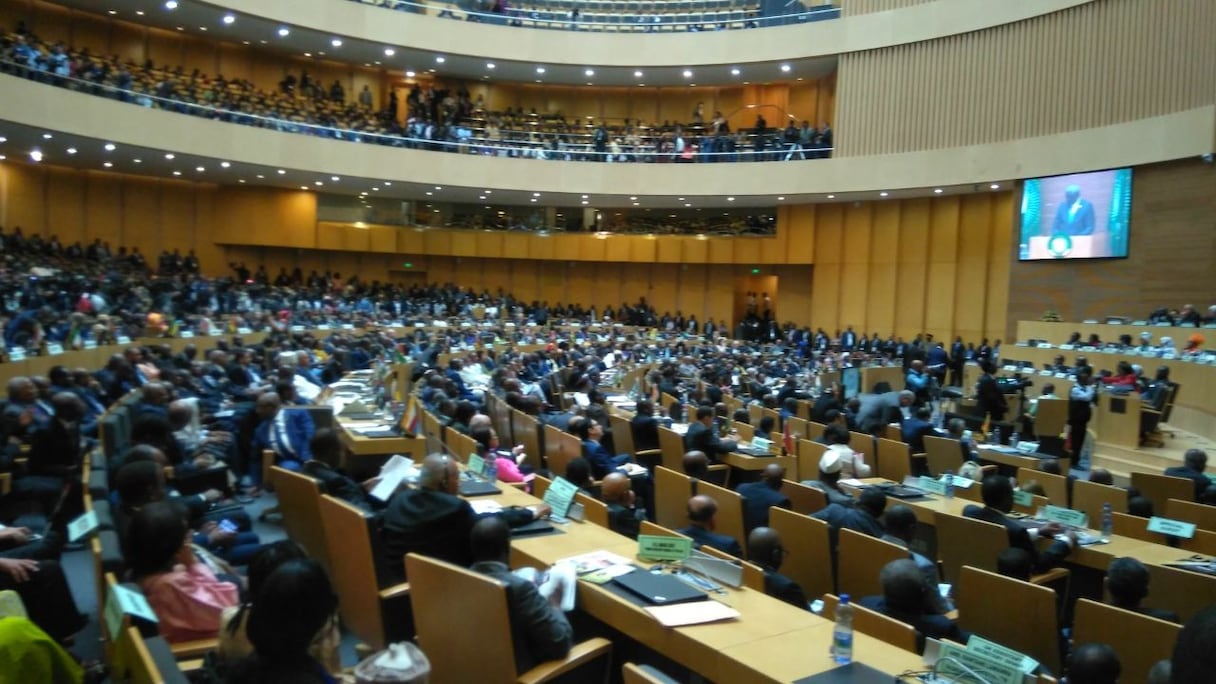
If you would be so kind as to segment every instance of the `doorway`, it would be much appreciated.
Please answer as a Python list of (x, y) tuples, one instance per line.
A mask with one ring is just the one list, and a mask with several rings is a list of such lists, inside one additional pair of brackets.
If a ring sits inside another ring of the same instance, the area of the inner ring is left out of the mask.
[(733, 328), (737, 331), (741, 323), (753, 312), (758, 317), (763, 319), (766, 309), (774, 320), (778, 320), (778, 297), (779, 277), (775, 275), (765, 275), (753, 274), (747, 276), (743, 276), (735, 278), (733, 313)]

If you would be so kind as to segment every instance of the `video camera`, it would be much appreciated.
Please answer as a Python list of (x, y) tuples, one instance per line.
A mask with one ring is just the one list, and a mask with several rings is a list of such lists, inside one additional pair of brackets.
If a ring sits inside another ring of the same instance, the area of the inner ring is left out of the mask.
[(1011, 394), (1021, 392), (1028, 388), (1033, 387), (1034, 383), (1032, 379), (1025, 377), (1020, 373), (1017, 373), (1010, 377), (1001, 377), (996, 379), (997, 384), (1003, 394)]

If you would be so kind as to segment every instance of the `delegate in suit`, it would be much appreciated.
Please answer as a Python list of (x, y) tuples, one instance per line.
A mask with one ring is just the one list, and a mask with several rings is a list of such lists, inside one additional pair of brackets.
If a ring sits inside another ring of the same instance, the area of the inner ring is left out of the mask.
[[(1022, 549), (1029, 554), (1035, 572), (1041, 573), (1061, 564), (1075, 543), (1075, 536), (1071, 532), (1061, 536), (1061, 528), (1058, 523), (1051, 523), (1034, 530), (1028, 530), (1006, 516), (1013, 508), (1013, 489), (1008, 477), (993, 475), (984, 478), (981, 487), (981, 495), (985, 505), (981, 507), (973, 504), (964, 507), (963, 516), (1004, 526), (1007, 531), (1011, 547)], [(1039, 552), (1034, 542), (1039, 537), (1056, 537), (1047, 550)]]
[(721, 440), (713, 428), (714, 408), (707, 406), (702, 406), (697, 409), (696, 420), (690, 423), (688, 430), (684, 437), (685, 452), (698, 451), (705, 453), (712, 462), (718, 462), (721, 457), (735, 450), (737, 443), (731, 440)]
[(276, 465), (298, 472), (306, 461), (312, 460), (309, 443), (316, 429), (312, 419), (306, 410), (283, 411), (280, 396), (272, 391), (260, 395), (256, 403), (256, 410), (261, 421), (256, 428), (250, 454), (252, 463), (249, 474), (252, 484), (256, 488), (261, 486), (263, 450), (270, 449), (276, 454)]
[(1069, 185), (1065, 191), (1065, 200), (1057, 209), (1052, 228), (1052, 234), (1062, 234), (1071, 236), (1086, 235), (1092, 235), (1095, 228), (1095, 213), (1092, 203), (1080, 197), (1080, 188), (1076, 185)]

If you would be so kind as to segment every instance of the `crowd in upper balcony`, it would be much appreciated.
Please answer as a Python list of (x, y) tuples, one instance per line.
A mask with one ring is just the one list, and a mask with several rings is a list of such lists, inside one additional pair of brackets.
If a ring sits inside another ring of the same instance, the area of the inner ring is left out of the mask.
[(502, 157), (576, 161), (674, 163), (803, 160), (830, 157), (834, 133), (826, 120), (817, 126), (804, 119), (799, 126), (792, 116), (785, 127), (771, 126), (760, 113), (752, 127), (733, 130), (719, 110), (709, 116), (699, 104), (687, 122), (646, 123), (636, 118), (615, 122), (508, 108), (504, 111), (489, 111), (480, 97), (473, 101), (467, 89), (414, 85), (403, 104), (392, 90), (382, 108), (374, 107), (375, 97), (367, 85), (351, 99), (341, 83), (322, 84), (306, 72), (288, 74), (274, 91), (261, 90), (249, 81), (156, 64), (147, 59), (144, 64), (42, 41), (21, 25), (0, 39), (0, 70), (37, 81), (147, 107), (286, 132), (397, 147)]

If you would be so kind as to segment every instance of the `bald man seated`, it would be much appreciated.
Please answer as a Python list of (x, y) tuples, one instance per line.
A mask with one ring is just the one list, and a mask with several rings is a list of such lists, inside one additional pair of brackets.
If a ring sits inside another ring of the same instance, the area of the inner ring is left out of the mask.
[(808, 609), (808, 600), (802, 587), (792, 579), (778, 572), (783, 561), (788, 552), (784, 546), (777, 531), (766, 526), (753, 529), (748, 537), (748, 557), (750, 561), (761, 566), (764, 572), (765, 593), (774, 597), (803, 609)]
[(743, 558), (743, 551), (738, 542), (729, 536), (715, 533), (716, 517), (718, 506), (714, 499), (705, 495), (698, 495), (691, 498), (688, 503), (687, 510), (689, 525), (676, 531), (693, 539), (695, 547), (708, 546), (715, 548), (738, 558)]
[(927, 596), (930, 592), (936, 592), (938, 588), (929, 586), (917, 565), (912, 559), (897, 559), (886, 564), (880, 572), (881, 596), (864, 597), (859, 601), (860, 605), (912, 626), (916, 631), (918, 652), (923, 652), (926, 638), (946, 639), (965, 644), (970, 637), (952, 620), (943, 615), (926, 612)]
[(786, 509), (792, 509), (791, 501), (782, 491), (786, 470), (781, 464), (771, 463), (764, 468), (760, 481), (740, 485), (737, 490), (743, 498), (745, 527), (748, 531), (761, 527), (767, 527), (769, 522), (769, 509), (775, 506)]
[(639, 505), (638, 499), (631, 486), (631, 479), (622, 472), (611, 472), (601, 482), (601, 498), (607, 506), (610, 527), (613, 531), (633, 539), (637, 538), (640, 528), (640, 523), (646, 516), (645, 505)]
[[(390, 583), (405, 581), (404, 555), (413, 552), (468, 567), (473, 561), (470, 549), (470, 532), (479, 518), (466, 500), (458, 496), (460, 475), (456, 462), (443, 454), (430, 454), (422, 461), (417, 488), (397, 490), (380, 515), (382, 551), (381, 566), (382, 577)], [(548, 515), (549, 507), (539, 506), (534, 508), (508, 507), (493, 515), (499, 515), (510, 527), (517, 527)]]

